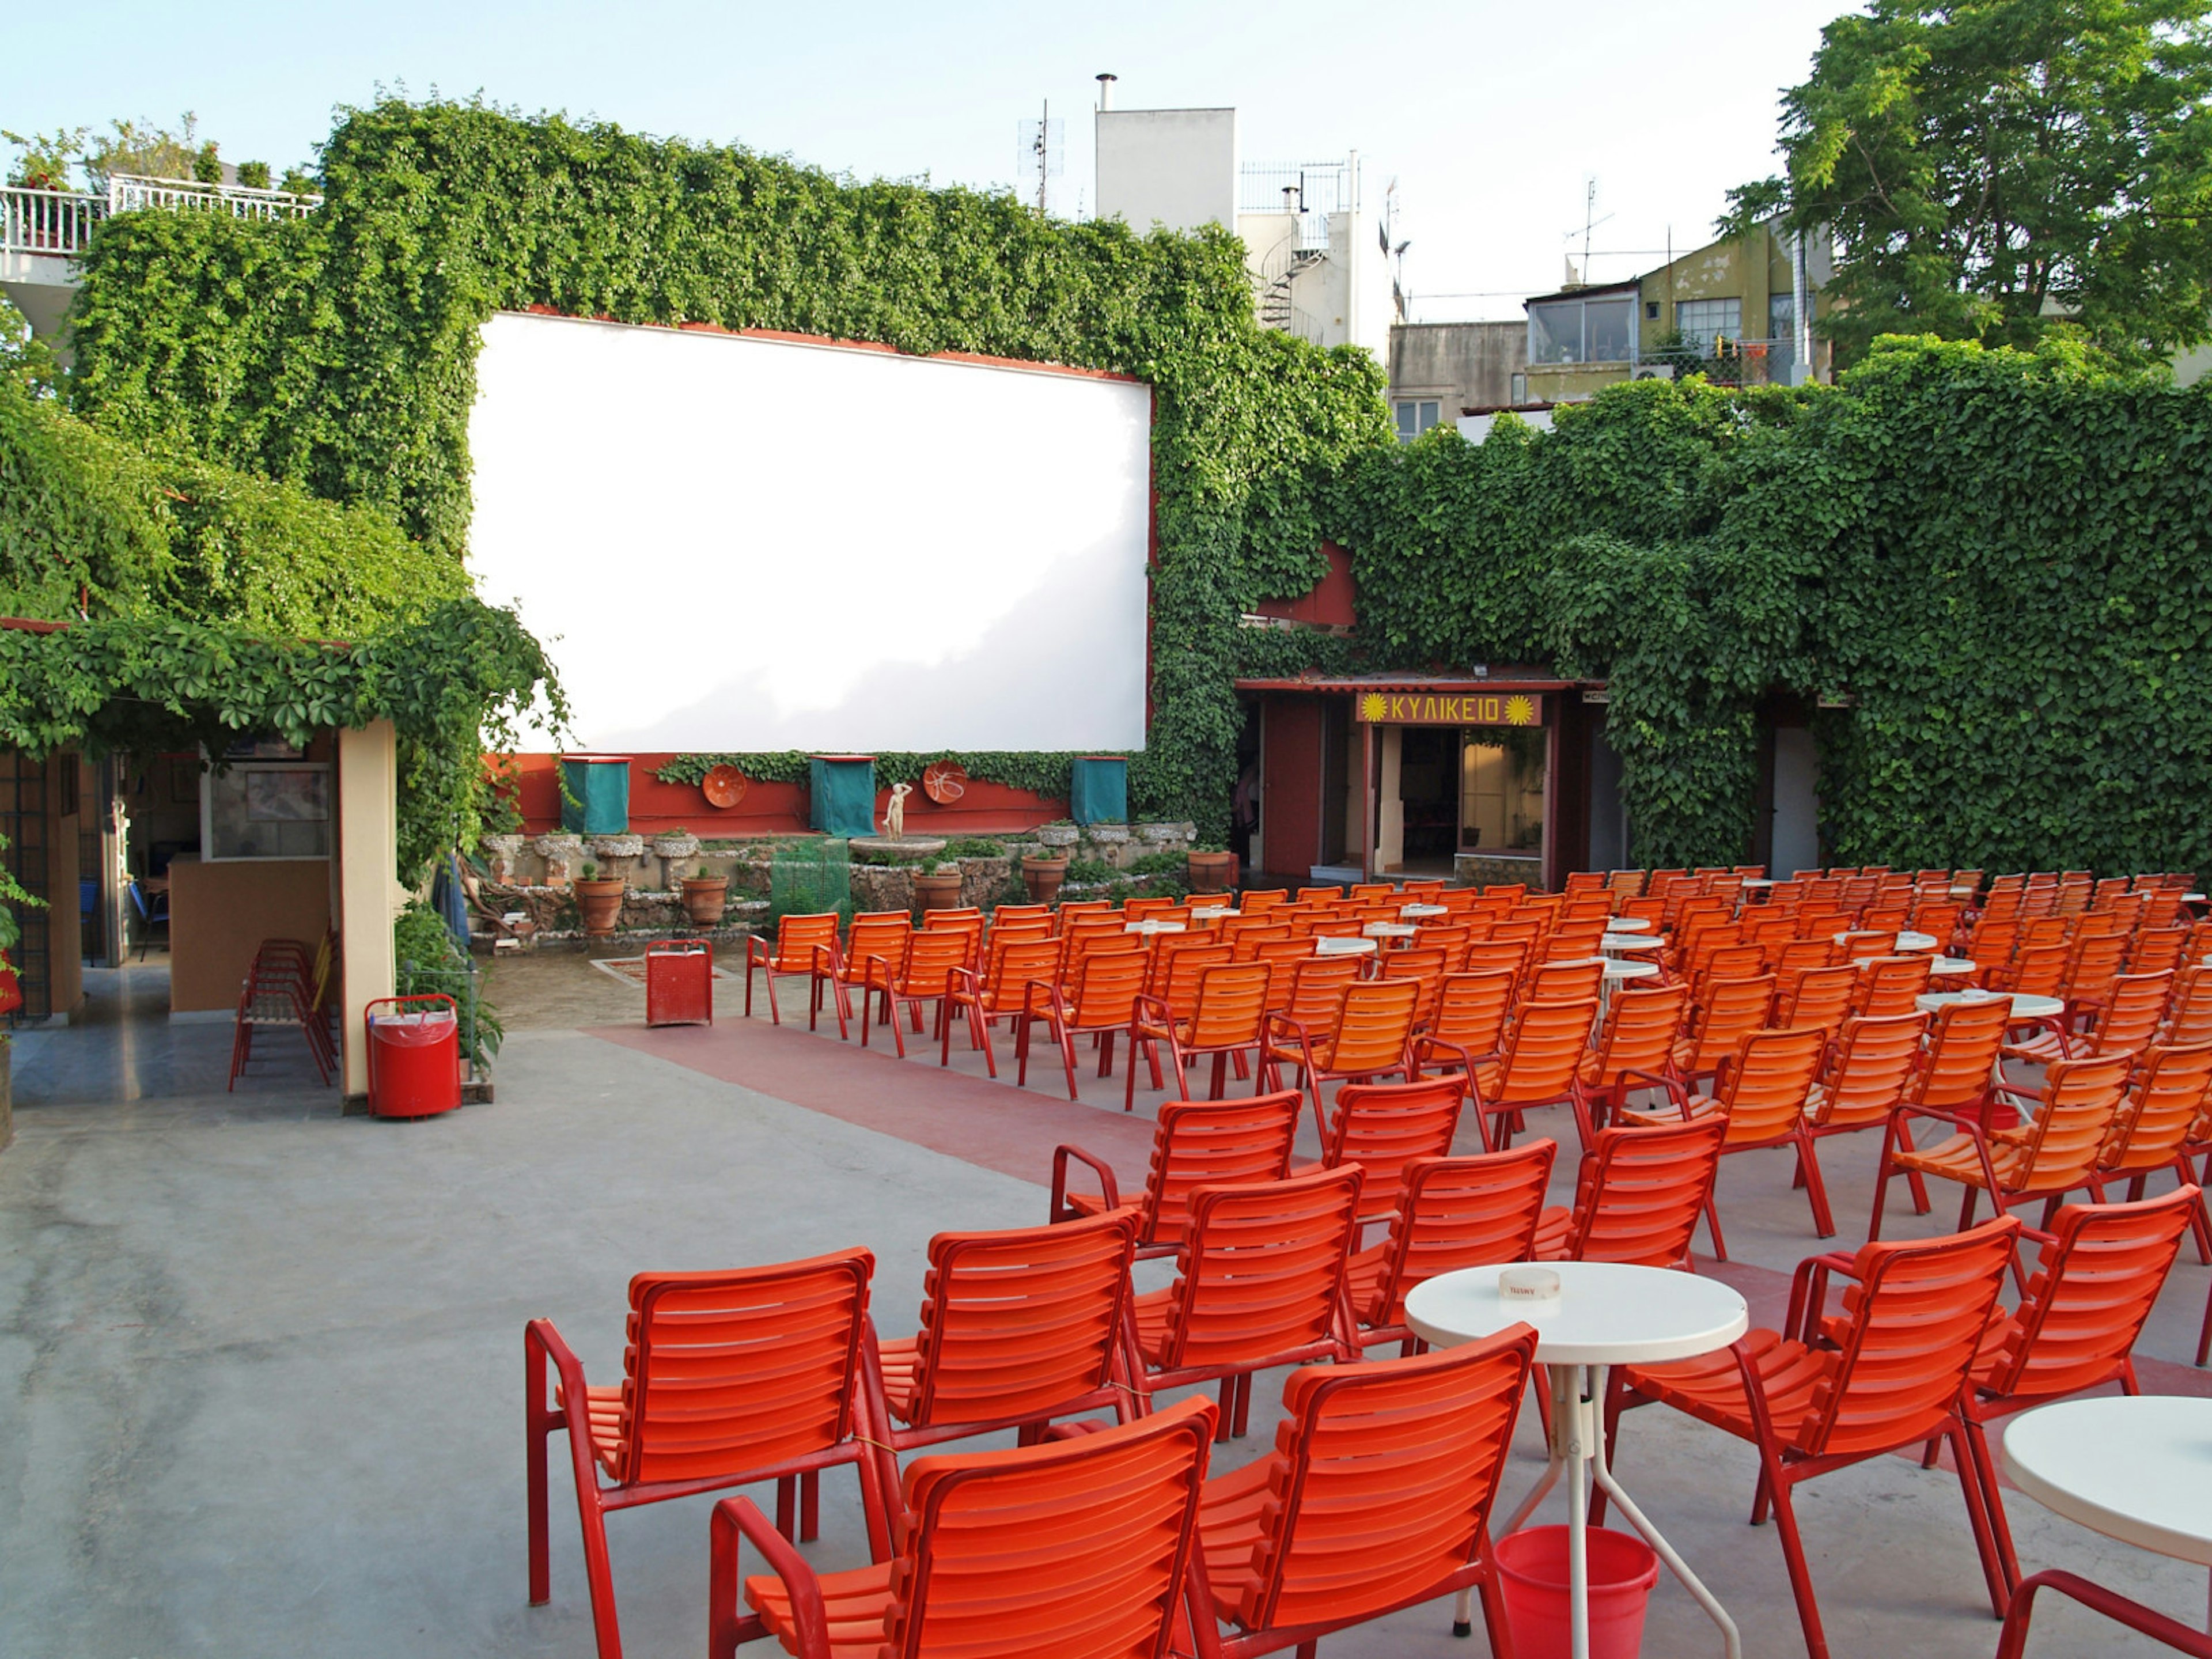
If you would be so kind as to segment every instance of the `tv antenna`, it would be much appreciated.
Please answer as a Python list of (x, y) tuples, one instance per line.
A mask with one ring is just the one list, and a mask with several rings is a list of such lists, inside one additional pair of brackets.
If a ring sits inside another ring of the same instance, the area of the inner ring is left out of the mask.
[[(1598, 179), (1594, 173), (1585, 179), (1585, 219), (1580, 232), (1583, 246), (1583, 258), (1580, 269), (1580, 280), (1586, 284), (1590, 281), (1589, 265), (1591, 246), (1591, 234), (1595, 228), (1607, 222), (1616, 216), (1612, 212), (1601, 216), (1593, 216), (1598, 193)], [(1571, 229), (1564, 233), (1564, 239), (1571, 241), (1577, 233)]]
[(1048, 212), (1050, 181), (1062, 175), (1064, 169), (1064, 121), (1050, 118), (1048, 100), (1042, 104), (1040, 119), (1020, 123), (1019, 146), (1020, 165), (1024, 176), (1035, 180), (1035, 206), (1041, 217)]

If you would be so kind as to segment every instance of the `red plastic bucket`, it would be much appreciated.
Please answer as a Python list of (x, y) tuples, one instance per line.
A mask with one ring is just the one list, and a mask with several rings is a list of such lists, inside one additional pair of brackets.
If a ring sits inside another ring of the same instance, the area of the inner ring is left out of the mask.
[[(1568, 1527), (1558, 1525), (1524, 1528), (1496, 1541), (1494, 1547), (1510, 1627), (1519, 1659), (1570, 1659), (1571, 1650)], [(1589, 1659), (1638, 1659), (1650, 1596), (1658, 1577), (1659, 1558), (1642, 1539), (1631, 1534), (1594, 1527), (1588, 1529), (1586, 1548)]]

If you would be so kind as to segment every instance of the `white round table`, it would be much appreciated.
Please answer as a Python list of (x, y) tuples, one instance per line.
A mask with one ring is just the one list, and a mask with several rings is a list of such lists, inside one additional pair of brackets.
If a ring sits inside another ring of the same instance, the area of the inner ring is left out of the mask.
[(2212, 1400), (2189, 1396), (2139, 1395), (2067, 1401), (2024, 1412), (2006, 1424), (2001, 1452), (2005, 1472), (2021, 1491), (2053, 1512), (2113, 1539), (2179, 1560), (2212, 1568)]
[(1362, 937), (1322, 936), (1315, 940), (1316, 954), (1319, 956), (1363, 956), (1375, 953), (1378, 947), (1374, 939)]
[(1929, 963), (1930, 977), (1954, 977), (1970, 975), (1978, 969), (1978, 963), (1971, 959), (1944, 957), (1936, 958)]
[(1188, 931), (1186, 923), (1176, 921), (1162, 921), (1146, 918), (1133, 923), (1125, 924), (1124, 933), (1149, 937), (1165, 934), (1178, 934)]
[(1412, 939), (1419, 931), (1411, 923), (1377, 921), (1366, 923), (1362, 929), (1363, 937), (1371, 939)]
[[(1589, 1482), (1593, 1479), (1720, 1627), (1729, 1659), (1741, 1656), (1741, 1637), (1728, 1613), (1614, 1480), (1606, 1463), (1601, 1419), (1609, 1366), (1693, 1358), (1729, 1346), (1749, 1328), (1742, 1295), (1717, 1280), (1677, 1271), (1613, 1264), (1566, 1261), (1540, 1264), (1560, 1276), (1562, 1294), (1553, 1302), (1506, 1301), (1498, 1289), (1502, 1264), (1443, 1273), (1417, 1286), (1407, 1297), (1407, 1324), (1422, 1338), (1440, 1347), (1479, 1340), (1524, 1320), (1538, 1333), (1535, 1360), (1549, 1368), (1554, 1407), (1547, 1469), (1496, 1536), (1516, 1531), (1527, 1522), (1571, 1462), (1575, 1466), (1568, 1491), (1571, 1650), (1576, 1659), (1588, 1656), (1587, 1547)], [(1456, 1629), (1471, 1626), (1471, 1598), (1462, 1593)]]
[(1613, 933), (1607, 933), (1601, 937), (1600, 944), (1602, 950), (1614, 952), (1654, 951), (1662, 948), (1666, 942), (1663, 937), (1656, 935)]
[(1607, 920), (1606, 930), (1608, 933), (1625, 934), (1638, 934), (1650, 933), (1653, 928), (1653, 922), (1649, 917), (1626, 917), (1617, 916)]
[(1435, 917), (1449, 914), (1449, 907), (1435, 904), (1418, 902), (1407, 902), (1401, 907), (1399, 914), (1401, 919), (1410, 918), (1414, 919)]
[(1981, 990), (1927, 993), (1917, 999), (1917, 1007), (1933, 1014), (1944, 1006), (1957, 1004), (1975, 1004), (2003, 998), (2010, 1000), (2012, 1014), (2021, 1022), (2056, 1018), (2063, 1012), (2065, 1005), (2061, 1000), (2036, 994)]
[(1741, 885), (1747, 890), (1767, 890), (1781, 884), (1774, 878), (1745, 878)]

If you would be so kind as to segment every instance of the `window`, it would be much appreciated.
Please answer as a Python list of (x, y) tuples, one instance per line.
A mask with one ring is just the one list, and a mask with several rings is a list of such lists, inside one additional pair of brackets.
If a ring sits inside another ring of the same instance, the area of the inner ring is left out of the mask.
[(1740, 297), (1679, 301), (1675, 307), (1675, 326), (1685, 344), (1693, 347), (1703, 357), (1714, 356), (1716, 337), (1740, 338), (1742, 330), (1741, 303)]
[(210, 771), (202, 778), (203, 855), (210, 860), (326, 859), (330, 853), (331, 772), (327, 765), (236, 763), (222, 772)]
[(1586, 298), (1576, 297), (1546, 301), (1528, 307), (1530, 361), (1534, 363), (1571, 364), (1632, 361), (1636, 342), (1635, 298), (1625, 294)]
[(1396, 401), (1394, 404), (1397, 436), (1401, 442), (1409, 442), (1440, 422), (1440, 401), (1434, 399), (1407, 399)]
[(1461, 729), (1461, 848), (1464, 852), (1527, 853), (1542, 849), (1547, 736), (1542, 729), (1475, 727)]
[(1646, 301), (1644, 310), (1644, 315), (1647, 320), (1656, 321), (1660, 319), (1661, 307), (1659, 301)]
[(1770, 296), (1768, 329), (1770, 345), (1767, 361), (1769, 378), (1777, 383), (1788, 384), (1795, 358), (1795, 295), (1785, 292)]

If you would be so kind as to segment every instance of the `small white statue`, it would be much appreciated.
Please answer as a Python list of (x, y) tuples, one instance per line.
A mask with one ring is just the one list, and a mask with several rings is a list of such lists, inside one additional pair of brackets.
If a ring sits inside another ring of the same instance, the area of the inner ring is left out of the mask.
[(884, 816), (884, 828), (887, 839), (894, 842), (903, 840), (904, 800), (912, 792), (912, 786), (901, 781), (891, 786)]

